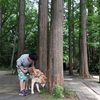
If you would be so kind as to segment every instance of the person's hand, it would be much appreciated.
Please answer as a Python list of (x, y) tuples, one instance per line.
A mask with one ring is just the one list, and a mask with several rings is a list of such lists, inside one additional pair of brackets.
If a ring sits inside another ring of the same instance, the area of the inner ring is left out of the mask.
[(19, 66), (20, 70), (24, 73), (26, 74), (28, 71), (26, 70), (21, 66)]
[(22, 72), (26, 74), (28, 71), (26, 70), (22, 70), (24, 71)]
[(34, 72), (34, 75), (37, 76), (38, 76), (38, 74), (35, 70)]
[(32, 71), (33, 69), (34, 76), (38, 76), (38, 74), (34, 66), (32, 66)]

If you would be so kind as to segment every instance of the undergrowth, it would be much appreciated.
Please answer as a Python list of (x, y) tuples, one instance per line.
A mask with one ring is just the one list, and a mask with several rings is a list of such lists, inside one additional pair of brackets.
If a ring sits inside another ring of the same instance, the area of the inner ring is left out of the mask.
[(48, 99), (58, 99), (70, 97), (74, 96), (74, 94), (73, 96), (74, 92), (67, 88), (64, 88), (56, 84), (53, 86), (53, 92), (50, 94), (48, 93), (46, 89), (42, 89), (41, 92), (42, 97), (44, 97)]
[(11, 68), (7, 67), (0, 66), (0, 71), (11, 70), (9, 69)]

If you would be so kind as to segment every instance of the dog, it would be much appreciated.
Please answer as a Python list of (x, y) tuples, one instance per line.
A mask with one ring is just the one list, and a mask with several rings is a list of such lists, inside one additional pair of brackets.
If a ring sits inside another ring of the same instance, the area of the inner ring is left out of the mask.
[(32, 67), (31, 67), (27, 70), (29, 70), (30, 75), (28, 75), (28, 79), (26, 87), (26, 89), (31, 89), (31, 94), (34, 94), (34, 87), (36, 83), (36, 88), (39, 93), (41, 92), (40, 90), (39, 83), (43, 88), (45, 86), (47, 82), (47, 77), (42, 73), (44, 72), (42, 72), (38, 69), (36, 69), (36, 71), (38, 75), (39, 76), (35, 76), (33, 72)]

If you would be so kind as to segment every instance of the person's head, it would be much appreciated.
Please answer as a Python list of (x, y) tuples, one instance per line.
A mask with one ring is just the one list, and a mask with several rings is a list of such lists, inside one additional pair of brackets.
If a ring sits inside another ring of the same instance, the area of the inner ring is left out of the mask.
[(30, 53), (29, 56), (30, 59), (34, 61), (37, 60), (37, 56), (36, 53)]

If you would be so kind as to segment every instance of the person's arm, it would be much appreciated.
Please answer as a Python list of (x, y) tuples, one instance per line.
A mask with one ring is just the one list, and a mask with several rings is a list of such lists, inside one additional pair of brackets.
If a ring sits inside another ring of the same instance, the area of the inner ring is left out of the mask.
[(29, 72), (22, 67), (22, 66), (18, 66), (20, 70), (24, 73), (25, 73)]
[(34, 66), (32, 66), (32, 70), (33, 70), (35, 76), (37, 76), (37, 72)]
[(28, 71), (24, 69), (22, 65), (23, 65), (22, 62), (23, 64), (23, 59), (20, 57), (17, 61), (17, 66), (23, 73), (27, 73)]

